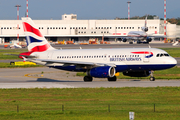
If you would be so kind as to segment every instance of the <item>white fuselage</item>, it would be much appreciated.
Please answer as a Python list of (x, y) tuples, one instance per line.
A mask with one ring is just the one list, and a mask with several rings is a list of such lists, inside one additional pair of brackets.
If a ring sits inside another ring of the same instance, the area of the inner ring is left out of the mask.
[[(79, 63), (88, 62), (102, 64), (112, 65), (112, 64), (116, 66), (116, 72), (120, 72), (128, 70), (158, 70), (170, 68), (176, 65), (177, 61), (173, 58), (169, 56), (168, 56), (167, 52), (164, 51), (160, 49), (152, 48), (118, 48), (114, 49), (80, 49), (54, 50), (50, 50), (43, 52), (36, 52), (32, 53), (33, 56), (37, 56), (39, 60), (40, 59), (46, 59), (60, 61), (75, 61)], [(69, 64), (62, 64), (57, 63), (49, 64), (46, 63), (47, 66), (53, 67), (61, 69), (72, 71), (76, 71), (75, 68), (71, 69), (66, 67), (71, 66), (73, 65)], [(45, 64), (43, 62), (39, 64)], [(159, 56), (156, 55), (160, 54), (159, 55)]]

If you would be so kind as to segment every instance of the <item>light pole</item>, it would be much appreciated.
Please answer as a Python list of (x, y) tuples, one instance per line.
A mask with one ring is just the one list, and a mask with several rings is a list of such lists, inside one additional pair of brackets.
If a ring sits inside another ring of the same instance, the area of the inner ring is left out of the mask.
[(128, 2), (128, 21), (130, 18), (130, 3), (132, 2), (128, 1), (127, 4)]
[(26, 12), (26, 17), (28, 17), (28, 0), (27, 0), (26, 4), (26, 8), (27, 8), (26, 10), (27, 14)]
[[(21, 7), (21, 5), (17, 5), (14, 7), (17, 7), (17, 20), (19, 20), (19, 7)], [(17, 43), (19, 43), (19, 33), (18, 32), (19, 28), (19, 24), (17, 24)]]
[[(164, 36), (168, 35), (166, 33), (167, 31), (166, 30), (167, 26), (166, 21), (166, 0), (164, 0)], [(165, 43), (166, 42), (166, 38), (164, 38)]]

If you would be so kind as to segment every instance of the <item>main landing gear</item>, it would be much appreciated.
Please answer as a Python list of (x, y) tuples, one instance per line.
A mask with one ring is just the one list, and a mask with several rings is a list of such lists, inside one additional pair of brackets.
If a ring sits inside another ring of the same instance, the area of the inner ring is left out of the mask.
[(155, 71), (151, 71), (150, 77), (150, 81), (155, 81), (155, 77), (153, 76), (153, 72)]
[(108, 80), (110, 82), (114, 82), (118, 79), (117, 78), (116, 76), (112, 77), (109, 77)]
[(90, 76), (85, 76), (84, 78), (84, 82), (92, 82), (93, 78)]
[[(90, 76), (85, 76), (84, 78), (84, 82), (92, 82), (93, 78)], [(117, 78), (116, 76), (112, 77), (109, 77), (108, 80), (110, 82), (114, 82), (118, 79)]]

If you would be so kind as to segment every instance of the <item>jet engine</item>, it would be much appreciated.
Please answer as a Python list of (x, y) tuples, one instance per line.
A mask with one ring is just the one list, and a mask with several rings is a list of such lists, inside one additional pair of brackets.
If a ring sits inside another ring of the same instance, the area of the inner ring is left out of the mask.
[(152, 40), (152, 38), (148, 37), (146, 39), (147, 42), (151, 42)]
[(148, 27), (142, 27), (142, 29), (141, 27), (142, 31), (147, 32), (148, 31)]
[(146, 77), (150, 75), (150, 72), (148, 71), (127, 71), (122, 73), (124, 74), (122, 75), (133, 77)]
[(93, 68), (88, 71), (87, 70), (87, 75), (90, 76), (99, 78), (103, 78), (114, 77), (114, 76), (116, 72), (115, 68), (110, 66), (105, 66), (101, 67), (97, 67)]
[(124, 42), (127, 42), (127, 39), (125, 38), (124, 37), (122, 41)]

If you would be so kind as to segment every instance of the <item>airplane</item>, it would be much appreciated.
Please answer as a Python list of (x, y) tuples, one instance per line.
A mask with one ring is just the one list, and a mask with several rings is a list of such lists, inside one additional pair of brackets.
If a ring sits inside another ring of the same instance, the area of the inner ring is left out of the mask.
[(177, 62), (174, 58), (169, 55), (166, 51), (160, 49), (154, 48), (128, 48), (94, 49), (56, 49), (52, 47), (41, 33), (34, 23), (30, 17), (25, 17), (27, 18), (22, 18), (24, 30), (26, 36), (26, 40), (28, 48), (28, 52), (20, 53), (22, 54), (16, 55), (23, 59), (29, 61), (42, 65), (52, 68), (69, 71), (81, 72), (85, 72), (88, 74), (84, 78), (84, 82), (91, 82), (93, 79), (93, 77), (98, 78), (106, 78), (110, 81), (117, 81), (117, 77), (114, 75), (118, 72), (122, 72), (124, 75), (134, 77), (145, 77), (150, 76), (150, 81), (154, 81), (155, 77), (153, 76), (153, 72), (157, 70), (162, 70), (171, 68), (176, 66)]
[(143, 43), (147, 43), (147, 44), (152, 41), (152, 38), (162, 38), (167, 37), (163, 35), (159, 36), (161, 35), (155, 35), (151, 34), (151, 36), (149, 33), (149, 35), (145, 32), (148, 32), (147, 21), (147, 14), (145, 20), (145, 24), (142, 28), (141, 26), (141, 31), (132, 31), (128, 32), (127, 36), (119, 36), (115, 37), (118, 38), (122, 39), (123, 42), (125, 42), (129, 41), (129, 44), (133, 44), (132, 40), (133, 41), (137, 41), (137, 44)]
[(16, 43), (12, 44), (14, 45), (10, 45), (11, 50), (13, 48), (22, 48), (22, 46), (21, 46)]

